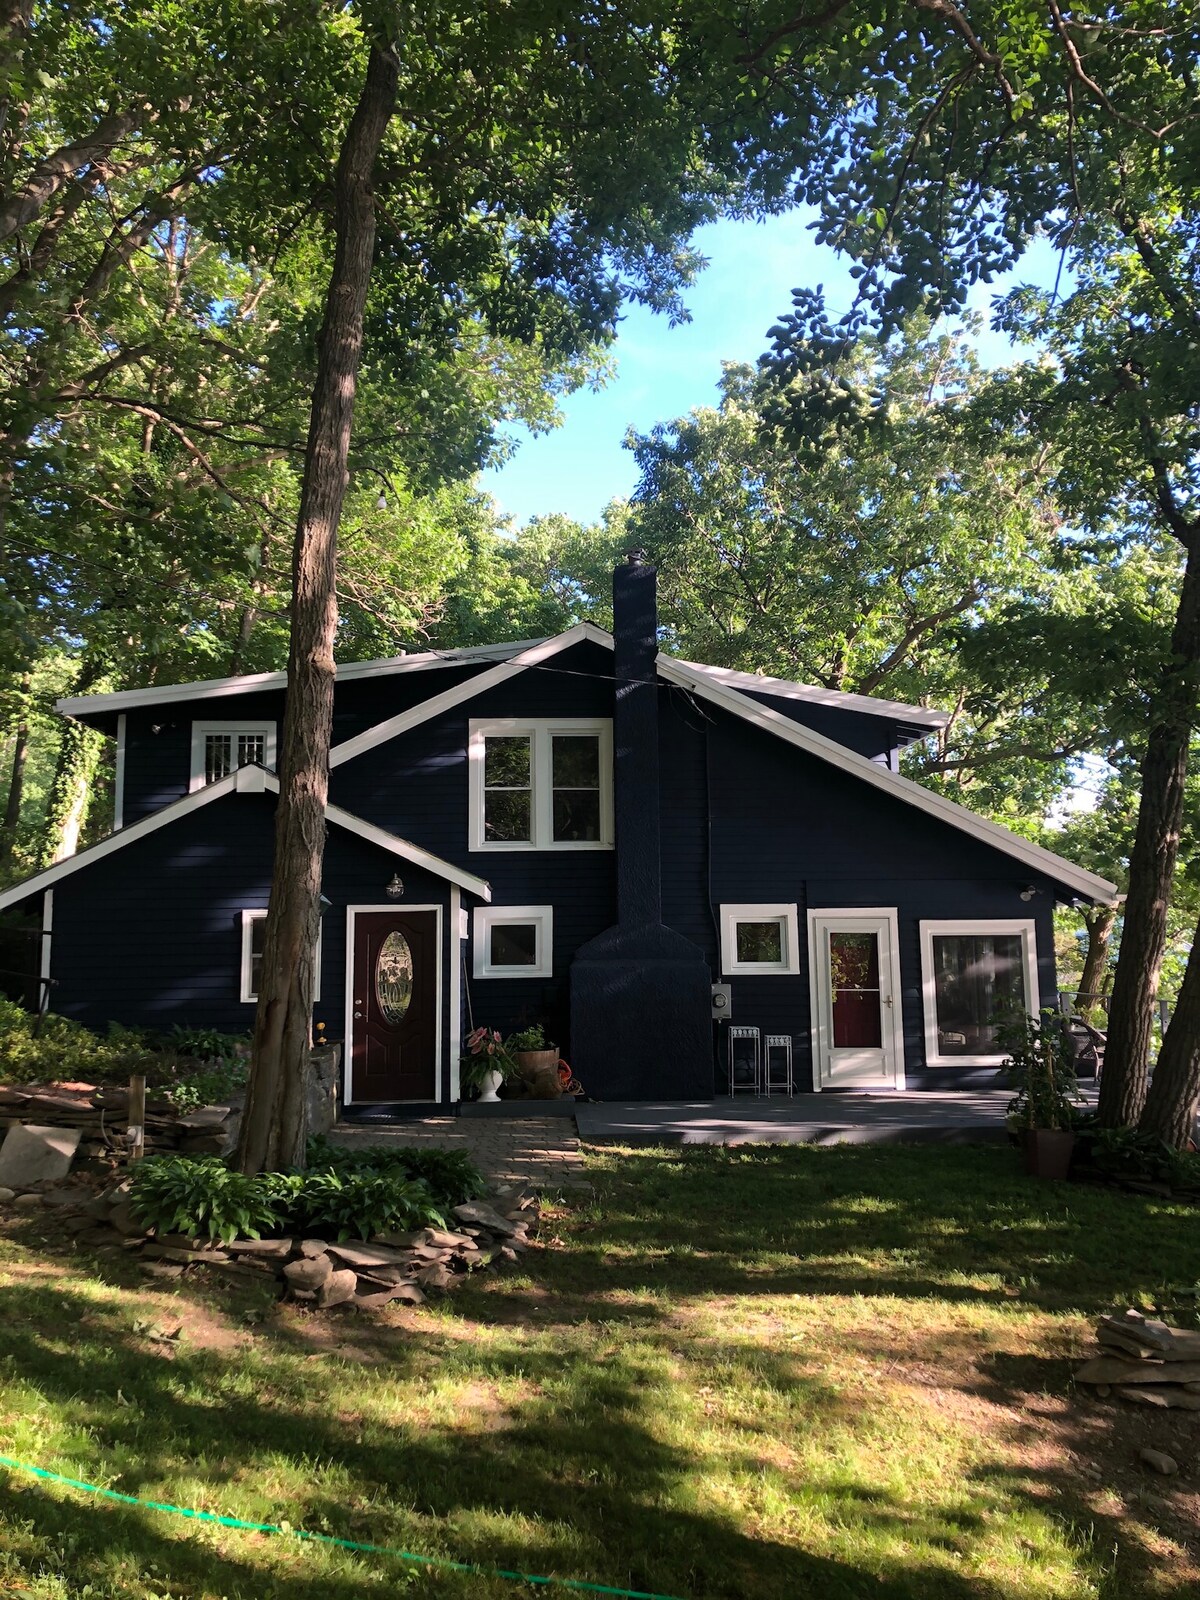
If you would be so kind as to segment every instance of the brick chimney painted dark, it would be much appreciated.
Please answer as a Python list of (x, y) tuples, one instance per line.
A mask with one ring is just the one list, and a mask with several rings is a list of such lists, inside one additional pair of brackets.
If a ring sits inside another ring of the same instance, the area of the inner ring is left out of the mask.
[(632, 551), (613, 575), (613, 620), (615, 696), (614, 723), (614, 799), (617, 847), (616, 878), (618, 924), (624, 928), (661, 923), (661, 875), (659, 746), (656, 670), (657, 634), (656, 568), (646, 563), (640, 551)]
[(614, 770), (616, 923), (577, 951), (571, 970), (571, 1055), (574, 1069), (592, 1095), (607, 1100), (708, 1098), (713, 1092), (711, 974), (704, 951), (662, 921), (659, 728), (658, 723), (656, 572), (636, 551), (614, 572)]

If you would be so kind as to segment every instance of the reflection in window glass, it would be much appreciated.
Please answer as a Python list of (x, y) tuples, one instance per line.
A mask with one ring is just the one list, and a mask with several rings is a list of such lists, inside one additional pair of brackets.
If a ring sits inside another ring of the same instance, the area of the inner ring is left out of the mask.
[(1002, 1055), (997, 1039), (997, 1028), (1007, 1012), (1026, 1009), (1023, 939), (1020, 934), (933, 935), (932, 942), (939, 1055), (945, 1056)]
[(489, 962), (493, 967), (510, 966), (516, 967), (537, 965), (537, 925), (533, 923), (516, 924), (493, 924), (490, 931), (490, 949)]
[(831, 932), (829, 936), (830, 971), (833, 1015), (834, 1048), (879, 1048), (882, 1044), (882, 1021), (879, 946), (878, 936), (872, 932)]
[(599, 739), (597, 735), (555, 735), (552, 740), (553, 837), (556, 842), (577, 842), (598, 841), (601, 836), (600, 767)]
[(783, 923), (778, 919), (760, 921), (739, 921), (736, 926), (736, 958), (739, 964), (748, 963), (781, 965), (786, 960)]
[(265, 914), (251, 919), (249, 923), (249, 984), (248, 997), (256, 1001), (259, 995), (265, 938), (266, 920)]
[(487, 737), (484, 743), (484, 838), (494, 842), (526, 842), (532, 839), (531, 743), (528, 735), (499, 735)]

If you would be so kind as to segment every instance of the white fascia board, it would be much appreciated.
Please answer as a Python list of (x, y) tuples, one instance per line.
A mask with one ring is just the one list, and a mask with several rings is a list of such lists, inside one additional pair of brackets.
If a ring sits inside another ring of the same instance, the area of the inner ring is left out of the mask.
[(907, 723), (937, 729), (945, 726), (950, 720), (949, 713), (870, 696), (842, 691), (688, 661), (681, 661), (684, 665), (733, 689), (751, 693), (758, 692), (888, 718)]
[[(58, 881), (204, 806), (233, 793), (279, 793), (279, 781), (275, 774), (255, 765), (243, 766), (219, 781), (193, 792), (0, 894), (0, 911), (53, 887)], [(401, 838), (334, 805), (326, 805), (327, 821), (359, 836), (407, 862), (420, 867), (488, 902), (492, 897), (488, 882)]]
[(1031, 871), (1053, 879), (1089, 901), (1106, 904), (1117, 898), (1117, 886), (999, 825), (799, 724), (675, 659), (660, 654), (657, 667), (662, 676), (842, 770), (1005, 853)]
[[(187, 700), (217, 698), (259, 691), (269, 691), (286, 688), (287, 672), (273, 672), (59, 699), (55, 704), (56, 711), (65, 716), (84, 715)], [(544, 641), (526, 640), (494, 645), (469, 647), (441, 652), (433, 651), (368, 661), (339, 664), (336, 668), (337, 680), (350, 680), (432, 669), (480, 661), (505, 660)]]
[(330, 767), (334, 768), (473, 698), (529, 669), (534, 668), (565, 650), (588, 640), (612, 648), (612, 636), (588, 623), (582, 623), (555, 637), (542, 641), (460, 684), (368, 729), (333, 748), (330, 754)]

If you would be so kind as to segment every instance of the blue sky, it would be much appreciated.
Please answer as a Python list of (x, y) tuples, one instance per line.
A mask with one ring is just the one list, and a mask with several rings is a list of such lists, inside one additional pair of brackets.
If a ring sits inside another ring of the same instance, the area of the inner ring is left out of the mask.
[[(720, 221), (701, 230), (693, 242), (710, 263), (686, 297), (692, 320), (672, 329), (665, 318), (635, 307), (626, 315), (613, 351), (617, 373), (600, 392), (582, 391), (563, 400), (564, 423), (550, 434), (534, 437), (513, 429), (521, 444), (509, 462), (482, 475), (481, 484), (519, 525), (533, 516), (558, 511), (585, 522), (595, 520), (610, 498), (629, 496), (636, 483), (634, 456), (621, 445), (629, 426), (641, 432), (715, 400), (723, 360), (754, 362), (767, 346), (767, 331), (789, 307), (792, 288), (823, 283), (832, 310), (848, 307), (854, 287), (845, 262), (827, 247), (817, 246), (808, 227), (812, 211), (797, 211), (759, 223)], [(1053, 275), (1054, 259), (1050, 251), (1034, 250), (1009, 282)], [(985, 331), (979, 341), (980, 356), (990, 364), (1005, 360), (1011, 348), (1004, 337)], [(971, 304), (983, 312), (1004, 282), (978, 289)]]

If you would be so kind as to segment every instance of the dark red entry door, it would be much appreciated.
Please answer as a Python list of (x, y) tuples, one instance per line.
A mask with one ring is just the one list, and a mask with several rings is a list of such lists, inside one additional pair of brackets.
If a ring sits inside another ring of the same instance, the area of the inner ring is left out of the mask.
[(352, 1096), (355, 1103), (435, 1099), (438, 1020), (438, 961), (437, 916), (435, 911), (410, 912), (395, 910), (355, 915), (352, 1003)]

